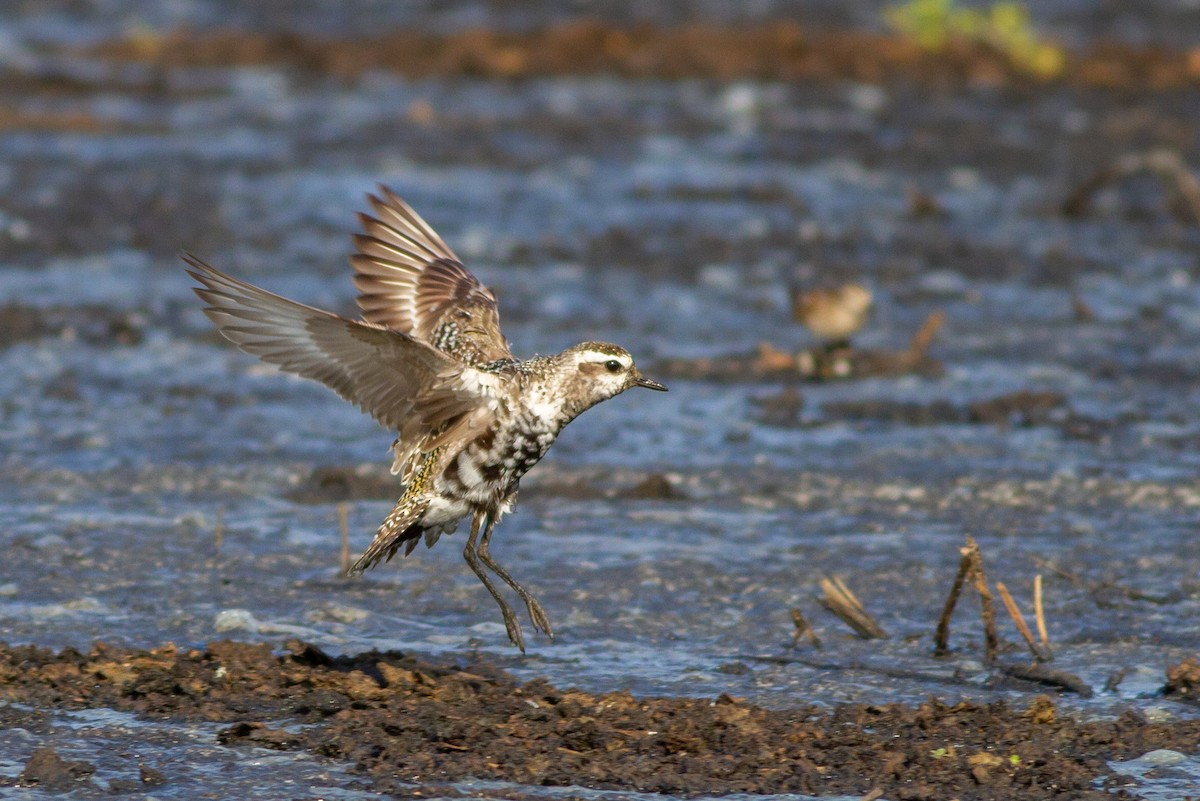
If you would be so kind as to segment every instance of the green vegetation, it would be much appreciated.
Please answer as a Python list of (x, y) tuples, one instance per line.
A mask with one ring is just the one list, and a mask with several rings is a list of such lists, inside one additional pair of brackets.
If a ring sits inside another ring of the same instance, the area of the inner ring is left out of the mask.
[(1050, 78), (1060, 74), (1065, 65), (1065, 54), (1057, 45), (1039, 38), (1033, 29), (1027, 8), (1020, 3), (1002, 0), (985, 9), (963, 8), (957, 0), (908, 0), (903, 3), (886, 8), (884, 14), (889, 25), (899, 33), (910, 38), (929, 51), (941, 51), (953, 40), (982, 43), (1004, 54), (1015, 67), (1039, 77)]

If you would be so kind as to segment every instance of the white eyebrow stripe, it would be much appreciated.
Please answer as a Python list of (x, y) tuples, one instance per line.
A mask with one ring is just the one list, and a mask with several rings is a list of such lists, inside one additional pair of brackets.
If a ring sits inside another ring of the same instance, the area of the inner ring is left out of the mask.
[(606, 362), (612, 360), (617, 361), (627, 368), (632, 362), (626, 357), (600, 351), (584, 351), (581, 355), (588, 361), (595, 361)]

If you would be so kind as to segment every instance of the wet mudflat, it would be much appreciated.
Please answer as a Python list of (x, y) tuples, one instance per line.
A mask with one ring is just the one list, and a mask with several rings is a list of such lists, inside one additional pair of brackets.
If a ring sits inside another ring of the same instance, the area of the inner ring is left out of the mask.
[[(1049, 30), (1128, 66), (1123, 83), (1105, 84), (1086, 58), (1061, 82), (1039, 84), (998, 70), (990, 54), (948, 71), (929, 61), (879, 78), (818, 47), (826, 73), (763, 74), (757, 61), (661, 68), (568, 70), (562, 51), (513, 74), (526, 40), (476, 39), (478, 60), (425, 69), (333, 59), (399, 32), (453, 37), (471, 22), (519, 32), (529, 21), (463, 4), (338, 25), (319, 2), (304, 21), (143, 9), (142, 17), (5, 12), (0, 223), (0, 500), (6, 515), (0, 575), (0, 638), (8, 642), (1, 775), (15, 783), (40, 747), (54, 748), (75, 792), (102, 794), (136, 785), (168, 799), (269, 793), (284, 764), (290, 795), (461, 794), (537, 794), (542, 783), (692, 795), (736, 792), (887, 793), (886, 797), (1036, 797), (1059, 786), (1173, 799), (1195, 784), (1194, 707), (1163, 691), (1169, 669), (1200, 649), (1196, 389), (1198, 227), (1156, 177), (1133, 174), (1063, 212), (1080, 185), (1124, 155), (1164, 147), (1200, 164), (1186, 50), (1167, 50), (1153, 70), (1146, 50), (1096, 49), (1124, 26), (1047, 5)], [(399, 491), (386, 472), (388, 435), (321, 387), (274, 373), (220, 341), (203, 318), (174, 254), (182, 248), (291, 298), (350, 313), (346, 234), (376, 181), (395, 186), (499, 296), (506, 333), (522, 356), (593, 338), (622, 342), (671, 394), (615, 399), (575, 421), (524, 484), (520, 506), (497, 531), (495, 555), (540, 596), (560, 636), (513, 653), (491, 600), (461, 561), (461, 534), (354, 581), (339, 578), (337, 503), (346, 503), (353, 547), (363, 548)], [(877, 307), (854, 344), (863, 351), (900, 352), (931, 313), (946, 314), (928, 354), (941, 369), (822, 383), (736, 370), (718, 374), (679, 366), (815, 345), (787, 310), (790, 287), (855, 280), (871, 287)], [(974, 597), (959, 604), (947, 657), (933, 658), (932, 635), (967, 533), (1028, 613), (1033, 576), (1042, 574), (1054, 667), (1079, 678), (1092, 697), (1015, 679), (1000, 668), (1029, 660), (1005, 619), (998, 666), (985, 664)], [(824, 575), (843, 577), (891, 637), (860, 641), (813, 600)], [(1164, 5), (1143, 21), (1174, 48), (1195, 20)], [(817, 23), (851, 30), (877, 9), (812, 6)], [(794, 607), (816, 625), (824, 648), (791, 647)], [(1128, 762), (1116, 780), (1111, 765), (1158, 749), (1179, 752), (1165, 764)], [(115, 748), (148, 753), (145, 781), (135, 761), (105, 761)], [(248, 677), (235, 694), (214, 677), (232, 663)], [(297, 637), (332, 656), (296, 657), (281, 644)], [(322, 62), (320, 32), (347, 43)], [(326, 692), (327, 705), (299, 709), (297, 699)], [(170, 30), (186, 23), (196, 31), (184, 47)], [(656, 53), (653, 40), (613, 57)], [(485, 761), (498, 737), (507, 758)]]
[[(1158, 724), (1131, 710), (1114, 719), (1081, 723), (1061, 715), (1051, 699), (1038, 695), (1022, 710), (1004, 702), (844, 705), (832, 710), (812, 704), (774, 712), (722, 693), (717, 699), (637, 698), (624, 691), (597, 695), (556, 688), (541, 680), (521, 684), (487, 664), (452, 666), (432, 664), (400, 654), (369, 653), (336, 658), (294, 639), (281, 657), (268, 646), (216, 641), (203, 650), (132, 651), (99, 644), (88, 654), (19, 647), (0, 651), (0, 698), (32, 707), (106, 707), (151, 718), (223, 723), (216, 740), (227, 745), (283, 751), (303, 750), (353, 763), (377, 791), (400, 797), (459, 794), (448, 783), (475, 778), (531, 785), (571, 785), (692, 796), (734, 793), (873, 794), (892, 797), (1105, 798), (1129, 781), (1108, 769), (1105, 759), (1127, 760), (1149, 753), (1176, 755), (1175, 765), (1200, 737), (1200, 720)], [(93, 787), (91, 763), (64, 759), (49, 748), (33, 753), (16, 784), (57, 790)], [(139, 764), (136, 779), (109, 781), (110, 793), (166, 783), (163, 772)], [(8, 711), (8, 727), (38, 725), (40, 714)]]

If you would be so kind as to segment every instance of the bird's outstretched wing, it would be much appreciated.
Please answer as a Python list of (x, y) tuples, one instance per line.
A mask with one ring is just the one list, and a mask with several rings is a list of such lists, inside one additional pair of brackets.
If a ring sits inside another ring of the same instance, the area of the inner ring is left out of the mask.
[(190, 266), (189, 274), (203, 286), (193, 289), (207, 305), (204, 311), (224, 336), (243, 350), (287, 371), (322, 382), (399, 435), (395, 449), (398, 457), (427, 451), (452, 438), (454, 432), (487, 416), (501, 377), (475, 370), (405, 333), (346, 318), (284, 298), (227, 275), (185, 252), (181, 256)]
[(357, 252), (350, 257), (360, 307), (366, 321), (411, 335), (466, 364), (473, 366), (514, 358), (501, 331), (495, 295), (481, 284), (466, 268), (428, 224), (412, 208), (388, 188), (380, 186), (380, 196), (367, 195), (375, 216), (358, 214), (364, 233), (353, 236)]

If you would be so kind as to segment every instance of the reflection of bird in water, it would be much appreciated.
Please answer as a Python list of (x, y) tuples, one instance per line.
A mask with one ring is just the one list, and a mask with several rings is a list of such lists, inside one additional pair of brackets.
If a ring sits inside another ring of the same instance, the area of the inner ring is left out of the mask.
[(463, 557), (500, 606), (509, 638), (524, 651), (521, 625), (482, 566), (509, 585), (525, 603), (534, 627), (552, 636), (549, 620), (539, 602), (489, 555), (493, 526), (514, 504), (520, 478), (543, 457), (564, 426), (589, 407), (636, 386), (663, 391), (667, 388), (641, 375), (628, 351), (617, 345), (588, 341), (555, 355), (518, 361), (501, 332), (495, 296), (468, 271), (434, 231), (401, 199), (383, 188), (381, 198), (369, 197), (376, 217), (360, 215), (365, 234), (355, 237), (358, 252), (351, 259), (363, 320), (353, 320), (290, 301), (229, 276), (185, 254), (207, 315), (224, 335), (243, 350), (288, 371), (323, 382), (395, 432), (393, 472), (401, 474), (404, 492), (351, 572), (355, 574), (391, 558), (400, 550), (409, 553), (422, 539), (430, 546), (469, 516), (472, 522)]
[(860, 284), (850, 283), (832, 289), (816, 289), (805, 292), (792, 290), (792, 312), (794, 319), (802, 324), (823, 341), (828, 351), (850, 347), (849, 338), (863, 326), (866, 321), (872, 302), (872, 293)]

